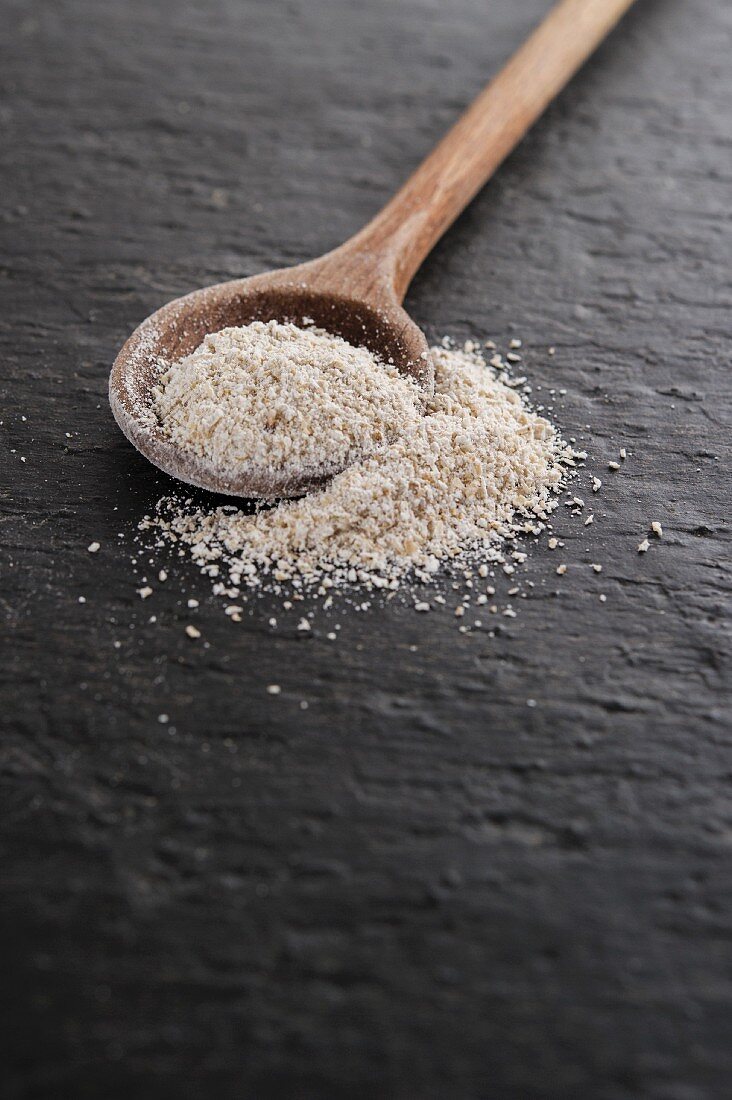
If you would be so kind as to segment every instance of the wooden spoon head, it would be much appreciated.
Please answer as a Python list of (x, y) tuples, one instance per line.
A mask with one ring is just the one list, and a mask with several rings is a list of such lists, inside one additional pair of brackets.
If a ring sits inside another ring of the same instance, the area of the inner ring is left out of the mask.
[(301, 324), (305, 318), (354, 345), (366, 347), (386, 361), (392, 360), (401, 372), (414, 378), (427, 393), (432, 391), (434, 376), (426, 339), (395, 299), (388, 296), (378, 305), (316, 287), (307, 277), (307, 265), (207, 287), (172, 301), (146, 319), (127, 340), (117, 356), (110, 377), (110, 403), (117, 423), (134, 446), (159, 468), (184, 482), (223, 494), (268, 499), (300, 495), (337, 473), (340, 467), (284, 478), (268, 468), (254, 467), (231, 478), (213, 464), (174, 443), (163, 434), (153, 407), (153, 388), (163, 368), (196, 350), (207, 334), (256, 321), (276, 320)]

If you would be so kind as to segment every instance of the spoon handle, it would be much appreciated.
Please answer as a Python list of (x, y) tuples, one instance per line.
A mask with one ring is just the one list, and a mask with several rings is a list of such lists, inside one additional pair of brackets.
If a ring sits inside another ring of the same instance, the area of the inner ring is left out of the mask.
[(401, 302), (414, 275), (430, 250), (551, 102), (635, 0), (560, 0), (494, 79), (488, 85), (378, 215), (370, 223), (326, 259), (338, 257), (335, 264), (348, 283), (348, 289), (372, 298), (387, 291)]

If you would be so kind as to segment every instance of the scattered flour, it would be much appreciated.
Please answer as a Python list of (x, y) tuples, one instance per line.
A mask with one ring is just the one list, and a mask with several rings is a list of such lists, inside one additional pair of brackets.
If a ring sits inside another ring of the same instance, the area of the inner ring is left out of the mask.
[(419, 387), (390, 364), (382, 362), (364, 347), (356, 347), (323, 330), (270, 321), (227, 328), (206, 337), (196, 351), (165, 369), (154, 392), (154, 408), (164, 435), (233, 478), (253, 470), (269, 470), (283, 480), (302, 473), (309, 477), (341, 469), (384, 446), (422, 419), (422, 402)]
[[(235, 599), (244, 588), (259, 588), (300, 598), (304, 590), (329, 598), (333, 589), (348, 585), (395, 590), (407, 580), (430, 581), (443, 565), (462, 568), (480, 565), (480, 578), (487, 574), (486, 561), (510, 574), (527, 556), (514, 548), (517, 536), (542, 533), (569, 471), (585, 456), (565, 444), (549, 421), (529, 409), (509, 378), (486, 365), (478, 346), (470, 342), (462, 349), (443, 346), (432, 348), (436, 377), (435, 393), (422, 415), (410, 384), (381, 364), (384, 379), (373, 378), (361, 350), (344, 345), (348, 357), (343, 369), (343, 391), (336, 402), (319, 388), (322, 373), (299, 360), (290, 368), (284, 363), (287, 350), (299, 345), (303, 330), (273, 324), (260, 326), (258, 334), (271, 338), (282, 357), (271, 380), (263, 356), (256, 370), (258, 392), (247, 392), (247, 408), (259, 401), (255, 422), (262, 430), (274, 392), (276, 409), (293, 408), (293, 418), (273, 421), (277, 430), (265, 443), (294, 440), (300, 456), (317, 465), (325, 445), (344, 460), (380, 442), (382, 448), (353, 462), (318, 491), (254, 512), (231, 505), (214, 508), (195, 507), (190, 499), (163, 498), (154, 516), (145, 517), (140, 529), (156, 532), (158, 546), (173, 545), (215, 580), (215, 591)], [(252, 428), (236, 417), (237, 398), (226, 390), (224, 376), (216, 365), (218, 348), (236, 368), (247, 345), (243, 330), (227, 330), (207, 339), (205, 349), (183, 361), (170, 376), (158, 400), (179, 437), (201, 447), (214, 437), (221, 457), (235, 455)], [(214, 380), (228, 415), (197, 423)], [(305, 333), (331, 364), (336, 351), (333, 337), (307, 329)], [(202, 370), (201, 400), (182, 402), (183, 387), (196, 385), (196, 369)], [(293, 386), (305, 385), (308, 399), (297, 412)], [(393, 398), (376, 409), (373, 399), (387, 390)], [(287, 462), (287, 448), (277, 450), (277, 461)]]

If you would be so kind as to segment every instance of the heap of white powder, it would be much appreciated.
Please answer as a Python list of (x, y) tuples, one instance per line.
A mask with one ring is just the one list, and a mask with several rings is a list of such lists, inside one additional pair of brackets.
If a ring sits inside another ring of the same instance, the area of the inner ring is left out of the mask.
[(342, 468), (380, 448), (417, 423), (421, 416), (420, 390), (392, 364), (381, 362), (364, 347), (356, 347), (325, 331), (272, 321), (227, 328), (206, 337), (201, 345), (187, 357), (169, 366), (159, 379), (154, 394), (154, 408), (164, 435), (233, 479), (254, 469), (270, 471), (283, 483), (292, 475), (316, 476)]
[[(373, 453), (358, 459), (318, 490), (253, 514), (234, 506), (195, 508), (190, 500), (165, 499), (141, 527), (156, 530), (159, 545), (173, 544), (213, 578), (218, 592), (234, 598), (247, 586), (282, 592), (311, 590), (323, 595), (343, 584), (395, 589), (407, 579), (430, 580), (444, 564), (506, 563), (506, 573), (526, 556), (515, 549), (516, 536), (541, 533), (568, 472), (580, 456), (563, 442), (551, 422), (537, 414), (472, 344), (463, 349), (431, 348), (436, 374), (435, 393), (422, 413), (411, 383), (364, 351), (339, 342), (345, 360), (338, 366), (334, 339), (316, 331), (272, 324), (216, 334), (172, 372), (158, 400), (159, 408), (178, 409), (177, 433), (204, 449), (214, 442), (221, 457), (256, 446), (263, 461), (272, 439), (292, 439), (300, 463), (305, 452), (316, 465), (323, 448), (338, 448), (344, 460), (367, 445)], [(252, 426), (237, 417), (241, 356), (256, 336), (264, 341), (254, 358), (251, 399), (259, 402), (255, 428), (267, 414), (288, 418), (289, 432), (251, 438)], [(217, 400), (186, 402), (183, 387), (213, 386)], [(329, 385), (310, 385), (316, 370), (327, 380), (330, 370), (341, 388), (336, 402)], [(288, 413), (281, 402), (283, 379), (296, 388), (288, 393)], [(203, 427), (196, 422), (202, 404), (211, 414)], [(302, 439), (303, 425), (319, 425), (316, 434)], [(267, 354), (272, 345), (279, 350), (273, 370)], [(288, 462), (287, 448), (276, 451), (276, 462)], [(333, 361), (320, 357), (325, 345), (334, 353)], [(285, 365), (294, 351), (296, 367)], [(317, 369), (307, 358), (316, 354)]]

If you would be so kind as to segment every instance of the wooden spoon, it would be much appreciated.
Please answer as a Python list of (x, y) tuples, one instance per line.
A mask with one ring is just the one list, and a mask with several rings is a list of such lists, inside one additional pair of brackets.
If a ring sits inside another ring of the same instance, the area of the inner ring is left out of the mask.
[[(408, 284), (433, 246), (548, 105), (630, 6), (634, 0), (561, 0), (385, 207), (368, 225), (336, 250), (307, 263), (201, 289), (171, 302), (146, 319), (126, 342), (116, 358), (110, 377), (110, 401), (115, 418), (128, 439), (159, 468), (186, 482), (224, 494), (270, 499), (301, 494), (313, 486), (315, 478), (302, 476), (283, 478), (274, 470), (256, 468), (231, 476), (165, 438), (152, 408), (151, 394), (161, 359), (172, 362), (192, 352), (209, 333), (259, 320), (302, 321), (304, 317), (355, 345), (362, 345), (395, 364), (429, 393), (434, 381), (425, 337), (401, 306)], [(338, 470), (325, 470), (318, 481)]]

